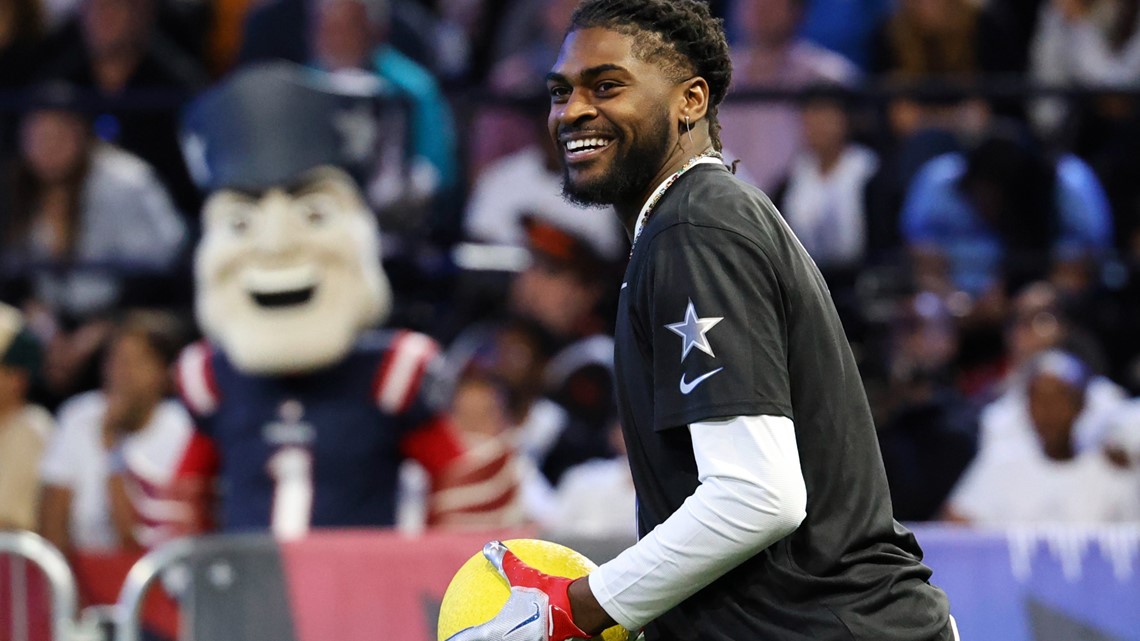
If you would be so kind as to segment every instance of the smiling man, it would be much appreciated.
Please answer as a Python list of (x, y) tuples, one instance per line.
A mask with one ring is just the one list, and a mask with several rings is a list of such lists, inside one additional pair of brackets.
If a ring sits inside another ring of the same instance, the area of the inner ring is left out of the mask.
[(945, 641), (957, 638), (945, 595), (931, 584), (915, 538), (894, 520), (875, 431), (858, 370), (828, 292), (816, 267), (765, 194), (736, 179), (721, 161), (717, 109), (729, 85), (731, 69), (724, 32), (703, 3), (690, 0), (587, 0), (577, 10), (549, 79), (551, 134), (563, 150), (566, 196), (584, 204), (613, 204), (634, 243), (619, 300), (615, 341), (618, 403), (638, 500), (639, 542), (583, 579), (558, 579), (532, 570), (496, 541), (483, 551), (512, 586), (510, 600), (492, 621), (456, 634), (452, 641), (540, 641), (589, 638), (616, 622), (652, 641), (856, 640)]
[(195, 255), (196, 313), (206, 339), (185, 350), (177, 366), (181, 394), (196, 418), (197, 435), (185, 454), (180, 479), (191, 491), (221, 479), (221, 528), (227, 532), (269, 530), (281, 538), (295, 538), (316, 527), (383, 526), (395, 524), (399, 464), (407, 457), (426, 468), (433, 486), (465, 489), (452, 506), (456, 511), (507, 501), (514, 489), (507, 457), (480, 464), (478, 477), (471, 476), (463, 442), (440, 413), (443, 399), (437, 398), (438, 347), (430, 337), (406, 330), (378, 330), (390, 308), (392, 292), (382, 269), (376, 220), (360, 190), (386, 140), (376, 116), (385, 108), (374, 85), (359, 77), (339, 77), (281, 62), (243, 69), (194, 101), (184, 115), (184, 145), (197, 179), (207, 192), (202, 235)]

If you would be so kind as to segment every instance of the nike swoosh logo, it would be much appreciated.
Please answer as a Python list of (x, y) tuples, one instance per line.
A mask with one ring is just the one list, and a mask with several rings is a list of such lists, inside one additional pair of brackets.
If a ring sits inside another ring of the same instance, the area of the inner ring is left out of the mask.
[(535, 603), (535, 611), (533, 615), (518, 624), (503, 635), (504, 639), (512, 633), (529, 624), (539, 619), (541, 615), (539, 604)]
[(690, 382), (687, 382), (683, 373), (679, 383), (680, 392), (685, 395), (689, 394), (699, 385), (704, 381), (714, 375), (723, 370), (723, 366), (714, 370), (708, 372), (696, 378)]

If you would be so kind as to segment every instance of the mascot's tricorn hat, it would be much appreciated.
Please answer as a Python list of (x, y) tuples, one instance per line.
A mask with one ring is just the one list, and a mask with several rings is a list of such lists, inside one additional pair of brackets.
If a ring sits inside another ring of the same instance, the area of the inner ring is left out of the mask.
[(285, 62), (254, 66), (239, 70), (193, 101), (183, 112), (182, 137), (184, 155), (197, 183), (209, 194), (203, 209), (203, 233), (194, 255), (196, 314), (203, 332), (245, 374), (270, 375), (305, 372), (336, 363), (347, 354), (362, 331), (383, 321), (391, 307), (390, 285), (382, 270), (376, 217), (366, 201), (363, 187), (377, 175), (380, 159), (402, 151), (402, 122), (388, 122), (389, 117), (402, 118), (402, 105), (385, 98), (378, 78), (369, 74), (328, 74)]
[(257, 193), (275, 185), (288, 185), (307, 171), (325, 164), (345, 169), (363, 186), (374, 169), (382, 147), (397, 144), (401, 125), (391, 126), (386, 120), (402, 118), (402, 104), (385, 97), (381, 79), (367, 72), (327, 74), (284, 61), (254, 65), (238, 70), (194, 100), (182, 114), (182, 146), (190, 171), (199, 187), (208, 193), (224, 187)]

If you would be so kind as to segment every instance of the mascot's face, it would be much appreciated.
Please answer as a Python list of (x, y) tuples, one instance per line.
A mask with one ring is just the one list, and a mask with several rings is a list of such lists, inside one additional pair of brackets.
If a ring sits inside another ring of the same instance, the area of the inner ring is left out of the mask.
[(314, 170), (297, 183), (253, 195), (222, 189), (210, 195), (204, 207), (204, 231), (195, 259), (197, 317), (207, 336), (218, 344), (239, 370), (256, 374), (284, 374), (309, 371), (335, 363), (348, 352), (360, 330), (383, 320), (391, 307), (390, 287), (380, 265), (377, 227), (354, 182), (346, 173), (330, 167)]

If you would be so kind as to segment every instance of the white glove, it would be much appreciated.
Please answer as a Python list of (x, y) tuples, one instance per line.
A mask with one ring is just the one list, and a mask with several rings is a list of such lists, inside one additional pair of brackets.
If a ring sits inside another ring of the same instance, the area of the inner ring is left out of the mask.
[(511, 588), (509, 599), (496, 616), (486, 623), (463, 630), (451, 636), (447, 641), (567, 641), (573, 639), (587, 639), (592, 638), (573, 623), (570, 613), (568, 589), (572, 579), (547, 575), (527, 565), (497, 540), (484, 545), (483, 553)]

